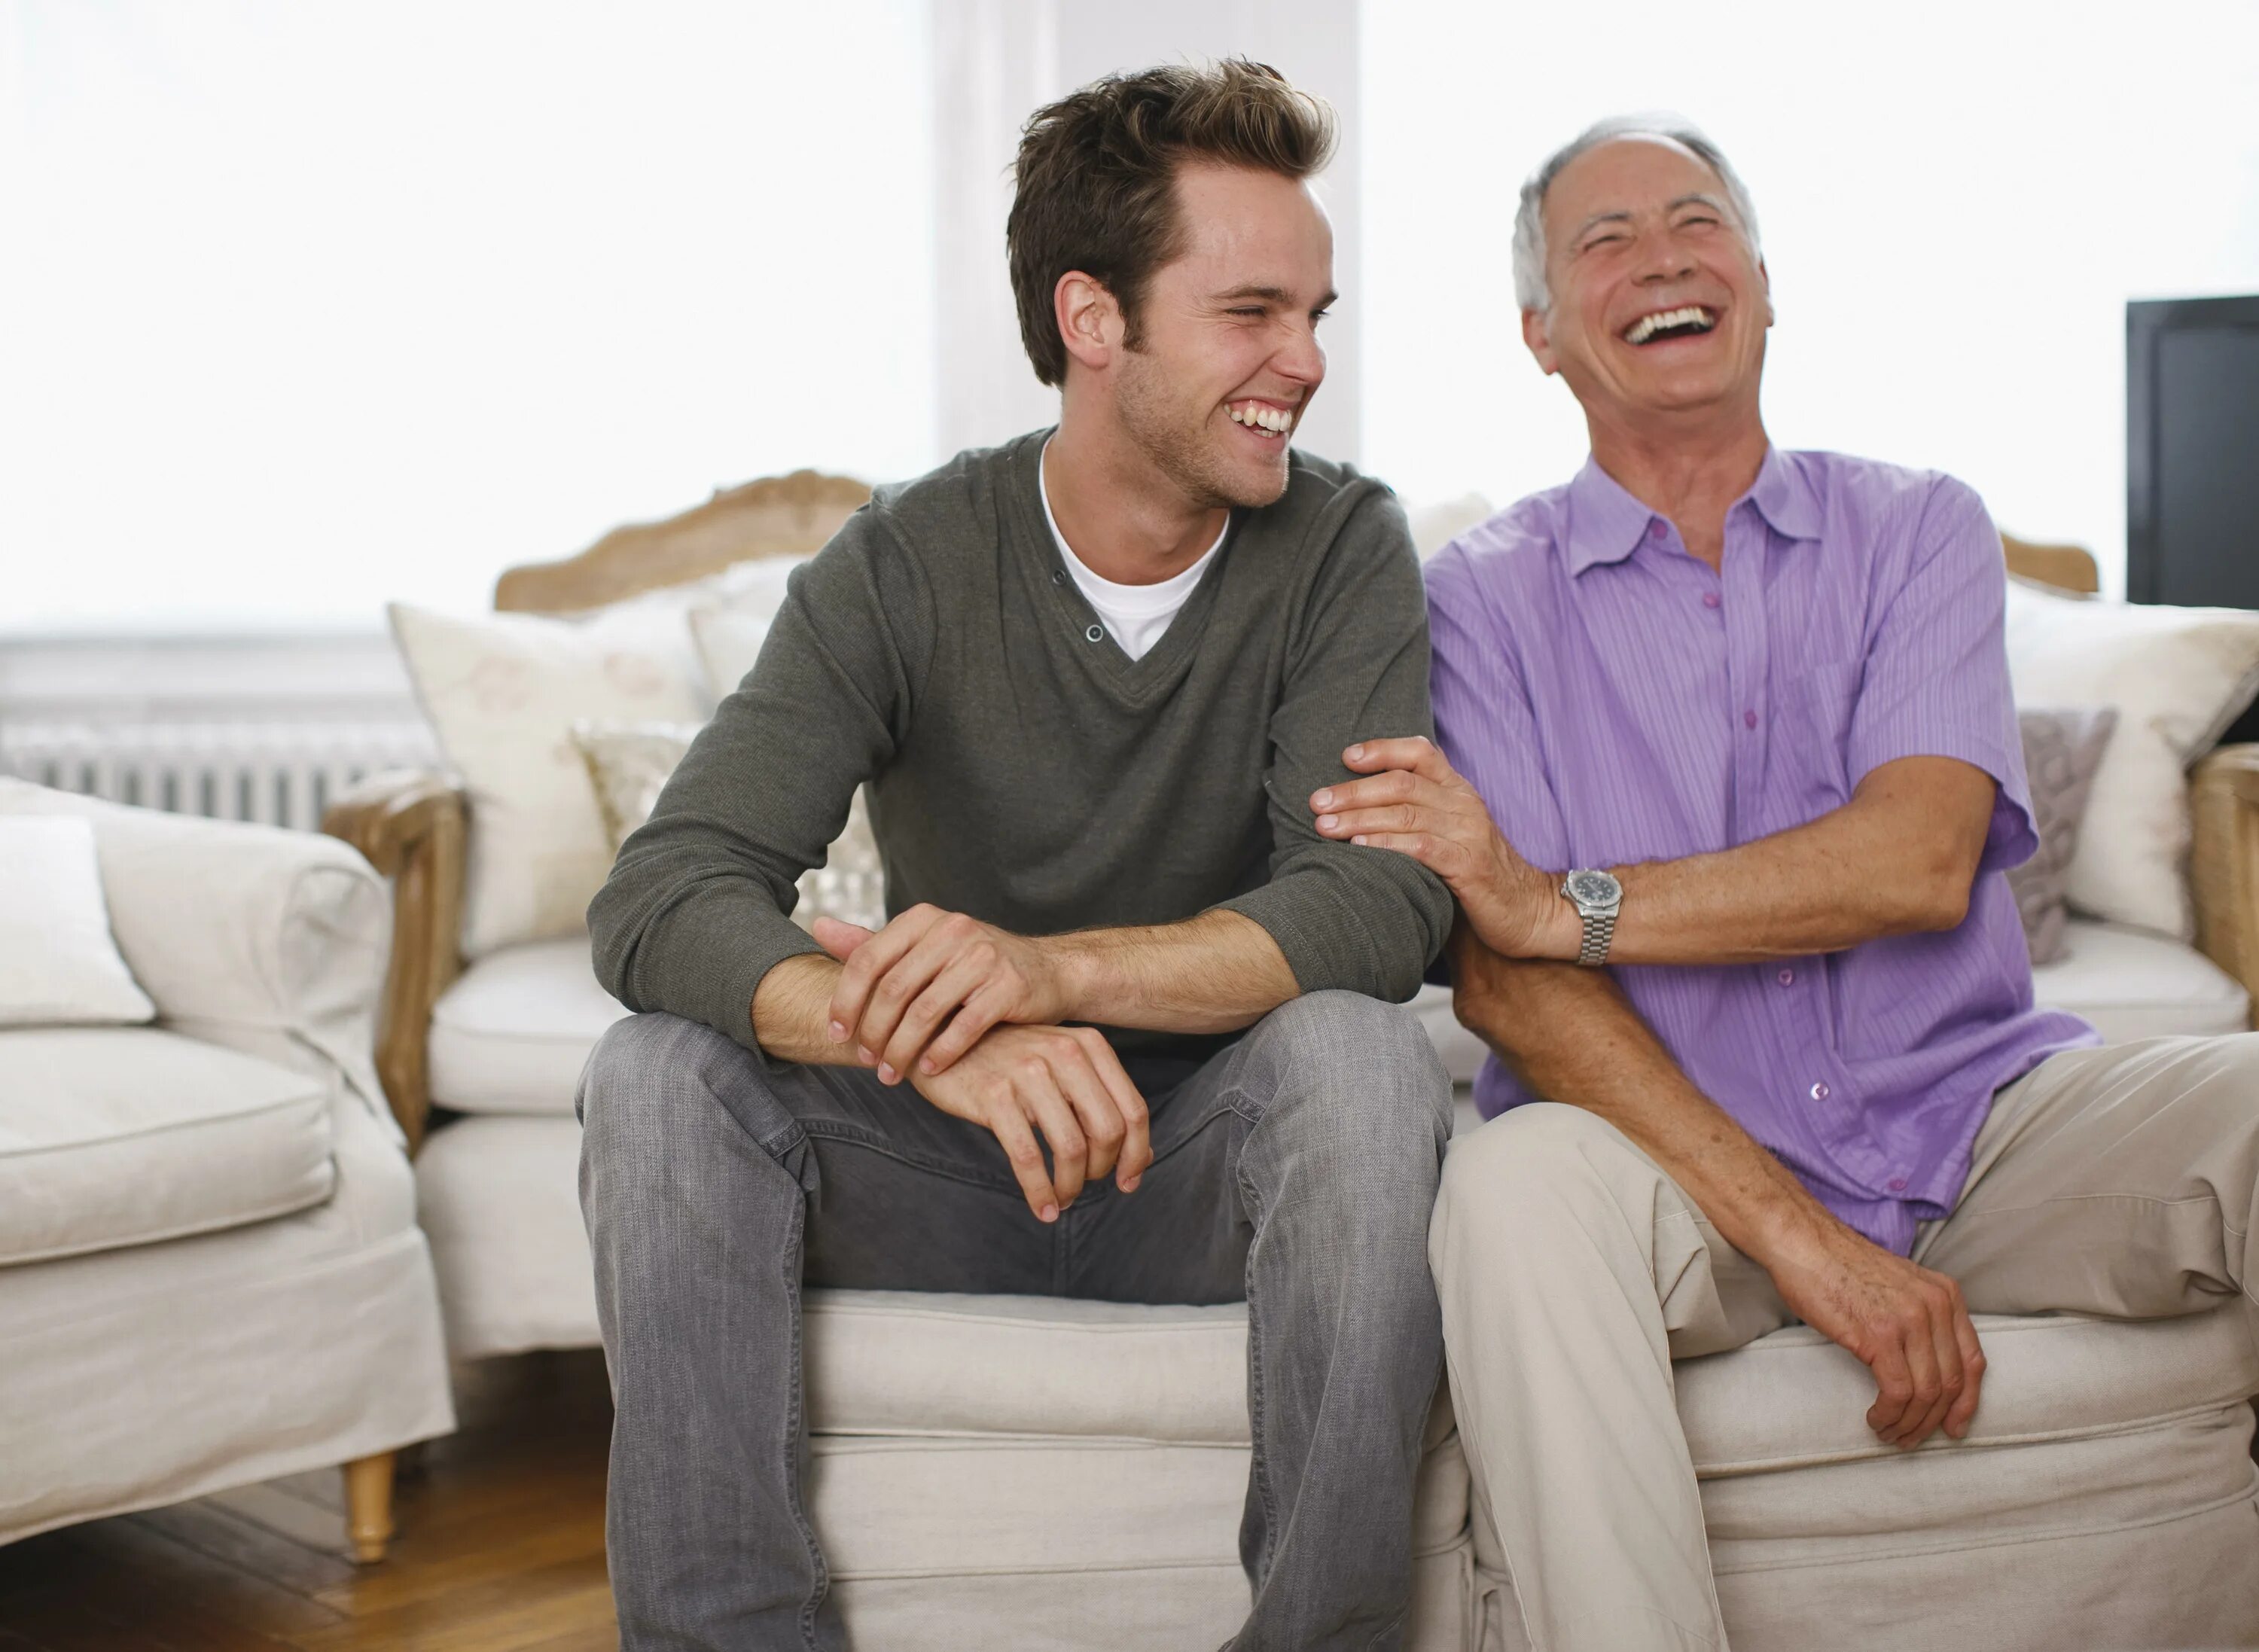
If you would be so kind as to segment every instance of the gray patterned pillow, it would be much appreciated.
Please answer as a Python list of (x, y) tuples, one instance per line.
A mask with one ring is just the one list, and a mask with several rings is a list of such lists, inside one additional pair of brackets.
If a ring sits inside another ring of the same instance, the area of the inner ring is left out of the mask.
[(2119, 716), (2114, 708), (2019, 709), (2019, 724), (2039, 845), (2030, 860), (2006, 874), (2017, 902), (2033, 965), (2054, 963), (2063, 953), (2067, 917), (2066, 901), (2071, 866), (2094, 779)]
[[(613, 851), (649, 817), (661, 789), (700, 730), (695, 723), (582, 721), (573, 725), (572, 738), (586, 763)], [(858, 789), (843, 833), (829, 849), (824, 864), (802, 875), (793, 921), (806, 929), (818, 915), (827, 915), (876, 929), (886, 923), (883, 870), (868, 822), (862, 792)]]

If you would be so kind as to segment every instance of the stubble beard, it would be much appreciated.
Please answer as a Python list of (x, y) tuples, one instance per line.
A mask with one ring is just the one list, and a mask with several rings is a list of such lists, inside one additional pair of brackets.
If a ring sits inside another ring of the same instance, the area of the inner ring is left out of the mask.
[(1226, 463), (1207, 431), (1208, 408), (1188, 409), (1170, 396), (1167, 377), (1142, 350), (1126, 351), (1118, 381), (1116, 411), (1123, 430), (1141, 452), (1195, 504), (1203, 509), (1229, 508), (1258, 509), (1273, 503), (1286, 492), (1287, 468), (1282, 461), (1272, 475), (1258, 479)]

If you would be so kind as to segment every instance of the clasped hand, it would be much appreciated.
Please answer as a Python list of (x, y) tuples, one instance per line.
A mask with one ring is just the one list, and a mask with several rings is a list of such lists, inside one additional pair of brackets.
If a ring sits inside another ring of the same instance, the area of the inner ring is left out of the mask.
[[(1134, 1192), (1151, 1157), (1146, 1104), (1106, 1039), (1093, 1028), (1051, 1025), (1069, 1011), (1065, 984), (1041, 945), (958, 914), (923, 905), (907, 909), (878, 932), (824, 917), (816, 921), (815, 937), (844, 966), (828, 1012), (827, 1033), (835, 1043), (852, 1043), (859, 1060), (889, 1085), (906, 1081), (937, 1108), (987, 1129), (998, 1138), (1031, 1210), (1047, 1223), (1076, 1198), (1087, 1180), (1112, 1173), (1122, 1193)], [(1037, 1138), (1051, 1148), (1048, 1173)]]
[(1319, 789), (1308, 799), (1318, 832), (1328, 838), (1403, 853), (1431, 869), (1450, 887), (1479, 937), (1500, 956), (1511, 958), (1575, 958), (1582, 936), (1558, 890), (1558, 878), (1534, 868), (1496, 829), (1481, 798), (1429, 739), (1413, 737), (1372, 740), (1350, 746), (1343, 753), (1345, 765), (1365, 778)]

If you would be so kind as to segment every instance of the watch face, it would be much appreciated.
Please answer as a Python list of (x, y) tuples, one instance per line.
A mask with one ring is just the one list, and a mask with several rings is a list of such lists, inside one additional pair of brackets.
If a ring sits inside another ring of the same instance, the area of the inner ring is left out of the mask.
[(1621, 894), (1620, 881), (1606, 871), (1582, 870), (1571, 872), (1567, 880), (1567, 891), (1572, 901), (1581, 907), (1605, 908), (1619, 902)]

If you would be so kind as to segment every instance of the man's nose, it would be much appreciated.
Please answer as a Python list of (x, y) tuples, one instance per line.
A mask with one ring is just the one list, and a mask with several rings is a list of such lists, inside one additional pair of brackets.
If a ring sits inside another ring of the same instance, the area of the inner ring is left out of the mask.
[(1666, 229), (1644, 234), (1640, 240), (1635, 280), (1646, 283), (1659, 283), (1677, 279), (1692, 273), (1695, 265), (1690, 253)]
[(1284, 376), (1314, 388), (1323, 378), (1327, 364), (1326, 352), (1313, 326), (1295, 328), (1270, 364)]

